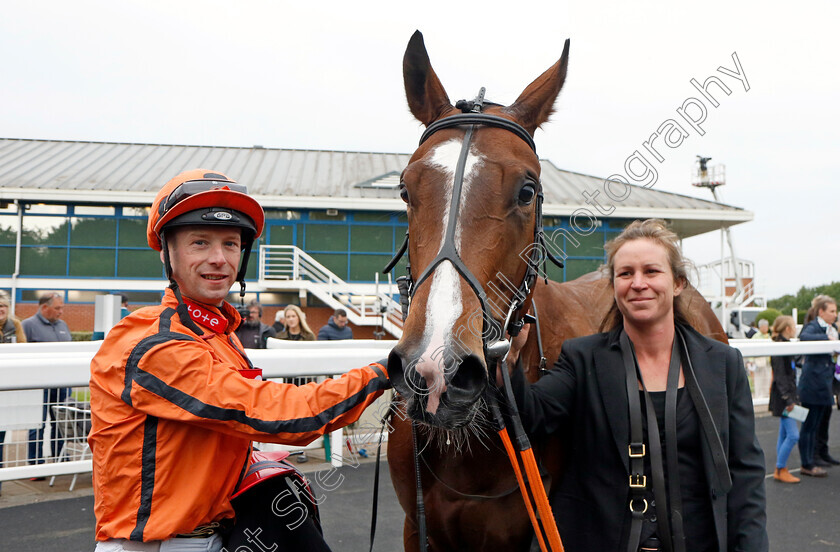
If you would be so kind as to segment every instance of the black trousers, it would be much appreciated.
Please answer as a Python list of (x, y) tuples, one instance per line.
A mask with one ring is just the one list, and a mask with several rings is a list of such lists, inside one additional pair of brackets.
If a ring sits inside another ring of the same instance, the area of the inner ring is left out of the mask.
[(824, 413), (817, 430), (815, 450), (815, 458), (824, 459), (829, 456), (828, 438), (830, 417), (834, 406), (829, 405), (824, 407)]

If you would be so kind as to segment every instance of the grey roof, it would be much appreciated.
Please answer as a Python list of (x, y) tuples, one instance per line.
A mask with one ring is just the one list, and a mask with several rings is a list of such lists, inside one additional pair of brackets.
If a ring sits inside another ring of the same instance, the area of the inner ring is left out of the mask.
[[(0, 199), (102, 202), (113, 203), (116, 191), (123, 203), (148, 204), (164, 182), (182, 170), (200, 167), (221, 171), (248, 185), (249, 191), (267, 207), (335, 207), (394, 210), (401, 208), (396, 187), (399, 175), (410, 159), (410, 154), (233, 147), (13, 139), (0, 139)], [(632, 218), (656, 216), (686, 221), (678, 232), (684, 237), (753, 219), (751, 213), (739, 208), (706, 200), (633, 185), (631, 196), (617, 205), (613, 217)], [(560, 169), (544, 158), (541, 162), (546, 215), (567, 215), (582, 207), (595, 211), (584, 203), (583, 191), (603, 190), (603, 179)], [(602, 192), (601, 199), (606, 206), (610, 202)]]

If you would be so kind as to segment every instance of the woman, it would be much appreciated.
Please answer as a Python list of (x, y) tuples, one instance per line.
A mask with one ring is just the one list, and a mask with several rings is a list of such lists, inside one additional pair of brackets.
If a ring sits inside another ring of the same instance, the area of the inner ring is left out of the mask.
[[(5, 343), (26, 343), (26, 338), (22, 326), (19, 320), (8, 313), (11, 307), (9, 295), (4, 291), (0, 290), (0, 344)], [(3, 464), (3, 445), (5, 441), (6, 431), (0, 431), (0, 468)]]
[(307, 323), (305, 314), (300, 308), (295, 305), (289, 305), (284, 309), (285, 323), (285, 330), (277, 334), (277, 338), (281, 339), (297, 341), (315, 341), (315, 335), (309, 327)]
[[(773, 379), (770, 392), (769, 409), (773, 415), (780, 418), (780, 427), (777, 445), (777, 458), (774, 479), (784, 483), (799, 483), (800, 479), (792, 475), (786, 467), (789, 455), (799, 440), (799, 432), (796, 420), (787, 416), (799, 401), (796, 383), (795, 356), (771, 356), (771, 363)], [(796, 330), (793, 318), (789, 316), (778, 316), (774, 322), (772, 329), (772, 339), (777, 342), (787, 342), (795, 336)]]
[[(832, 388), (834, 379), (834, 365), (830, 354), (806, 355), (799, 383), (799, 391), (803, 407), (809, 408), (808, 415), (801, 428), (799, 444), (800, 456), (802, 466), (800, 474), (815, 477), (825, 477), (828, 473), (816, 463), (823, 459), (816, 458), (818, 434), (825, 415), (830, 415), (834, 399)], [(837, 302), (829, 296), (818, 296), (809, 312), (817, 315), (801, 329), (799, 341), (808, 341), (837, 339), (837, 331), (833, 324), (837, 317)], [(825, 450), (821, 453), (827, 457), (827, 425), (825, 425)]]
[(526, 429), (533, 435), (558, 433), (566, 440), (567, 464), (563, 478), (551, 489), (551, 501), (567, 552), (599, 551), (634, 552), (639, 550), (710, 551), (768, 551), (764, 487), (764, 457), (754, 432), (753, 404), (740, 352), (704, 337), (689, 326), (680, 296), (687, 283), (687, 269), (678, 246), (678, 237), (657, 220), (632, 222), (622, 234), (606, 246), (608, 272), (614, 291), (614, 304), (603, 323), (605, 333), (566, 341), (554, 369), (530, 386), (519, 369), (513, 372), (512, 384)]
[(15, 317), (9, 314), (9, 310), (11, 306), (9, 294), (4, 291), (0, 290), (0, 343), (26, 343), (25, 334), (20, 321)]

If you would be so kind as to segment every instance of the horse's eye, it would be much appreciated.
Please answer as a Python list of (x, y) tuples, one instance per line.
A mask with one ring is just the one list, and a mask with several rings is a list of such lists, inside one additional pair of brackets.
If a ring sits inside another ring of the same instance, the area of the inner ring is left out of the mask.
[(529, 205), (533, 200), (536, 194), (536, 188), (533, 182), (528, 182), (519, 190), (518, 197), (518, 201), (523, 205)]
[(408, 203), (409, 199), (409, 195), (407, 189), (406, 190), (405, 184), (401, 183), (399, 189), (399, 194), (401, 199), (406, 203)]

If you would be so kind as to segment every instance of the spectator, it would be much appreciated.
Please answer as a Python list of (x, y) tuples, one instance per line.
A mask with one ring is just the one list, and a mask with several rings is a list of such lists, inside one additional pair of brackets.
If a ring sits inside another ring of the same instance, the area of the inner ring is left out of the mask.
[(9, 312), (11, 305), (9, 294), (7, 292), (0, 290), (0, 333), (0, 343), (26, 343), (26, 337), (21, 323), (14, 315)]
[[(796, 385), (796, 370), (794, 356), (771, 356), (771, 363), (773, 374), (773, 380), (770, 391), (769, 408), (773, 415), (780, 418), (780, 426), (777, 444), (777, 457), (774, 475), (774, 479), (784, 483), (797, 483), (801, 480), (791, 474), (786, 467), (790, 453), (799, 440), (799, 430), (796, 420), (787, 416), (799, 402), (799, 398)], [(774, 322), (772, 333), (772, 340), (778, 342), (788, 342), (796, 333), (795, 322), (791, 316), (778, 316)]]
[(289, 305), (284, 309), (285, 329), (277, 334), (278, 339), (298, 341), (314, 341), (315, 337), (314, 333), (307, 324), (305, 313), (300, 308), (295, 305)]
[(319, 330), (317, 340), (344, 340), (353, 339), (352, 329), (348, 325), (347, 312), (343, 309), (336, 309), (333, 316), (329, 319), (328, 323)]
[(739, 313), (736, 311), (732, 311), (730, 314), (730, 320), (727, 331), (727, 336), (731, 339), (743, 339), (747, 337), (741, 327), (739, 320)]
[[(22, 321), (22, 325), (28, 342), (71, 342), (71, 333), (66, 323), (60, 319), (63, 313), (64, 303), (62, 295), (53, 291), (40, 295), (38, 313)], [(43, 445), (44, 429), (43, 425), (38, 429), (33, 429), (29, 431), (28, 459), (30, 464), (35, 463), (44, 463)], [(48, 417), (48, 407), (65, 401), (70, 393), (70, 388), (53, 388), (44, 390), (44, 403), (42, 411), (42, 422), (46, 424)], [(63, 446), (63, 440), (59, 439), (54, 427), (51, 442), (51, 453), (53, 457), (58, 457)]]
[(771, 339), (769, 323), (768, 319), (760, 319), (758, 322), (758, 330), (750, 339)]
[(276, 333), (273, 327), (266, 325), (260, 320), (263, 312), (262, 307), (257, 301), (251, 301), (248, 306), (248, 318), (242, 321), (235, 331), (240, 340), (245, 348), (254, 349), (267, 349), (267, 339), (276, 337)]
[[(817, 430), (814, 451), (815, 461), (816, 465), (823, 467), (828, 467), (840, 464), (840, 462), (829, 454), (829, 449), (828, 445), (830, 420), (833, 409), (831, 405), (824, 409), (824, 413)], [(806, 314), (805, 320), (803, 324), (803, 328), (816, 319), (818, 311), (816, 305), (834, 301), (830, 296), (821, 294), (816, 296), (812, 301), (811, 306)], [(834, 397), (834, 402), (837, 402), (837, 396), (840, 391), (840, 383), (836, 378), (832, 380), (832, 393)], [(830, 340), (832, 340), (837, 337), (837, 331), (835, 327), (825, 329)]]
[(120, 318), (124, 318), (131, 312), (129, 308), (128, 299), (126, 295), (120, 293), (121, 301), (121, 307)]
[[(4, 291), (0, 290), (0, 343), (25, 343), (26, 339), (21, 322), (9, 312), (11, 307), (9, 295)], [(4, 453), (3, 446), (5, 441), (6, 431), (0, 431), (0, 468), (3, 464)]]
[[(160, 252), (169, 285), (160, 305), (136, 310), (110, 332), (91, 363), (90, 381), (92, 429), (89, 438), (93, 459), (96, 552), (118, 552), (130, 550), (182, 550), (222, 551), (222, 531), (231, 524), (226, 550), (245, 550), (255, 542), (278, 543), (285, 550), (329, 551), (317, 523), (296, 491), (290, 492), (285, 478), (266, 479), (270, 504), (254, 502), (252, 490), (240, 496), (236, 511), (231, 498), (245, 473), (263, 475), (251, 456), (252, 440), (301, 446), (354, 421), (389, 385), (383, 364), (372, 364), (317, 384), (300, 386), (258, 380), (259, 370), (252, 365), (233, 332), (241, 317), (225, 299), (236, 281), (243, 289), (251, 246), (264, 227), (264, 211), (243, 186), (214, 171), (196, 170), (177, 175), (160, 190), (148, 214), (147, 237), (150, 248)], [(278, 483), (287, 489), (275, 492)], [(281, 518), (292, 511), (296, 517)]]
[[(802, 465), (801, 473), (809, 476), (824, 477), (828, 474), (820, 465), (828, 466), (838, 462), (828, 454), (826, 438), (825, 450), (820, 451), (817, 447), (817, 437), (822, 419), (830, 413), (834, 399), (832, 388), (835, 370), (830, 354), (814, 354), (806, 356), (799, 383), (799, 391), (803, 406), (809, 409), (808, 415), (801, 428), (799, 446)], [(837, 302), (829, 296), (818, 297), (812, 308), (815, 318), (803, 327), (800, 333), (800, 341), (838, 340), (837, 329), (833, 326), (837, 316)]]
[(276, 312), (275, 317), (275, 321), (272, 327), (273, 327), (277, 335), (284, 331), (285, 327), (285, 309), (281, 309)]

